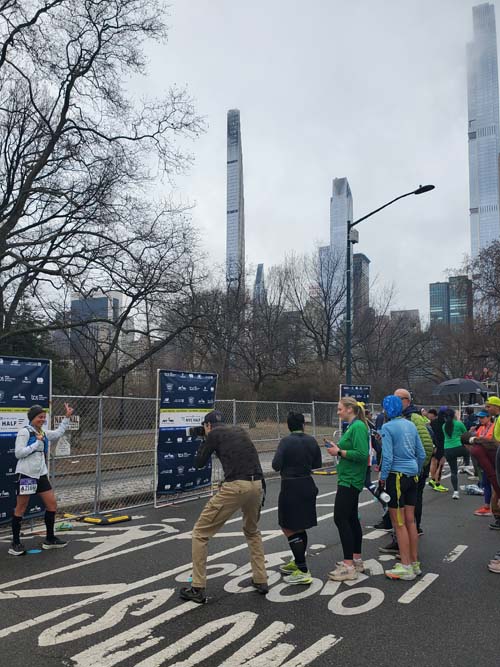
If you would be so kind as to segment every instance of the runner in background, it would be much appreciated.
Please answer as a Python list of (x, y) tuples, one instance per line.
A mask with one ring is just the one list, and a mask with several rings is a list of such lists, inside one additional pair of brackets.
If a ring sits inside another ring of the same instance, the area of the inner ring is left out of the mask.
[(430, 476), (429, 485), (434, 491), (441, 492), (447, 492), (448, 488), (441, 484), (441, 477), (444, 465), (446, 460), (444, 454), (444, 434), (443, 429), (445, 412), (449, 408), (446, 406), (441, 406), (437, 412), (437, 417), (430, 422), (435, 438), (434, 437), (435, 446), (432, 457), (430, 467)]
[(57, 502), (49, 480), (47, 464), (49, 453), (49, 442), (59, 439), (65, 432), (69, 424), (69, 419), (73, 413), (73, 408), (65, 403), (65, 416), (57, 430), (42, 430), (47, 418), (44, 408), (39, 405), (33, 405), (27, 413), (29, 425), (19, 430), (15, 443), (15, 455), (18, 460), (16, 468), (17, 482), (17, 500), (12, 519), (12, 543), (8, 553), (17, 556), (25, 554), (25, 548), (20, 541), (21, 523), (32, 495), (37, 494), (40, 498), (45, 507), (46, 538), (42, 544), (42, 548), (46, 550), (66, 547), (68, 543), (55, 536), (54, 530)]
[[(473, 427), (473, 435), (477, 437), (484, 437), (489, 439), (493, 439), (493, 432), (495, 423), (485, 409), (477, 413), (477, 417), (479, 421), (479, 425), (477, 427)], [(473, 515), (480, 516), (492, 516), (491, 508), (492, 488), (485, 471), (481, 471), (481, 483), (484, 494), (484, 501), (482, 507), (475, 511)]]
[(462, 445), (461, 436), (467, 432), (465, 425), (456, 418), (454, 409), (448, 409), (444, 414), (444, 423), (442, 427), (444, 435), (444, 451), (445, 457), (450, 467), (451, 475), (451, 480), (453, 491), (452, 499), (459, 499), (458, 484), (458, 458), (468, 455), (466, 448)]

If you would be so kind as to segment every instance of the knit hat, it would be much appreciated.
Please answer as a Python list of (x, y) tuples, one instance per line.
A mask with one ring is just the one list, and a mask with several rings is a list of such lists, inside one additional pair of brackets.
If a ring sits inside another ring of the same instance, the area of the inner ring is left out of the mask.
[(29, 410), (27, 414), (28, 420), (30, 422), (37, 416), (40, 414), (45, 412), (45, 409), (40, 405), (37, 404), (32, 406)]
[(393, 395), (389, 395), (384, 398), (382, 404), (383, 408), (389, 419), (392, 419), (401, 416), (403, 409), (402, 399), (397, 396)]

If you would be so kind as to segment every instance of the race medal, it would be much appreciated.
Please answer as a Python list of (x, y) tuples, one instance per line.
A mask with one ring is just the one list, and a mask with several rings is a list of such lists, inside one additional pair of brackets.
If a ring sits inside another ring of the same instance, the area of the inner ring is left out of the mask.
[(29, 477), (21, 477), (19, 481), (19, 495), (29, 495), (36, 494), (37, 491), (38, 481), (37, 479)]

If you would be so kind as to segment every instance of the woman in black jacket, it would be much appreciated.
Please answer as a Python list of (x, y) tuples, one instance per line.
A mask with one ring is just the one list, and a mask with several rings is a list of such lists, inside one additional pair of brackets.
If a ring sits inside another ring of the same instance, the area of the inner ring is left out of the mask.
[(322, 466), (321, 451), (315, 438), (304, 433), (304, 414), (290, 412), (287, 421), (290, 434), (281, 440), (272, 462), (273, 469), (281, 473), (281, 488), (278, 503), (278, 521), (287, 539), (294, 558), (280, 568), (281, 572), (286, 575), (284, 580), (291, 584), (309, 584), (313, 581), (306, 562), (307, 534), (305, 530), (317, 525), (316, 506), (316, 498), (318, 491), (311, 475), (312, 470)]

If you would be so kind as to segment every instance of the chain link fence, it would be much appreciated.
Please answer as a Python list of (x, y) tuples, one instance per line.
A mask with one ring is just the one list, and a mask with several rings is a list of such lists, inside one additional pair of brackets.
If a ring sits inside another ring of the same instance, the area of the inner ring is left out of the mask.
[[(58, 500), (59, 510), (77, 513), (95, 513), (125, 509), (154, 503), (156, 424), (157, 400), (153, 398), (68, 396), (54, 396), (52, 412), (54, 425), (64, 413), (64, 401), (75, 407), (75, 418), (70, 429), (51, 450), (50, 475)], [(287, 416), (290, 411), (303, 413), (306, 418), (306, 430), (315, 436), (321, 446), (324, 437), (331, 439), (339, 436), (340, 428), (337, 412), (337, 403), (317, 402), (313, 403), (218, 400), (215, 407), (222, 412), (226, 423), (242, 426), (247, 429), (257, 449), (265, 476), (274, 475), (271, 462), (279, 440), (288, 433)], [(217, 459), (213, 457), (212, 482), (216, 484), (223, 479), (223, 471)], [(172, 502), (194, 496), (192, 491), (172, 497)], [(331, 460), (324, 447), (321, 447), (324, 465), (331, 465)], [(378, 404), (370, 404), (373, 414), (381, 410)], [(206, 489), (194, 495), (207, 494)]]

